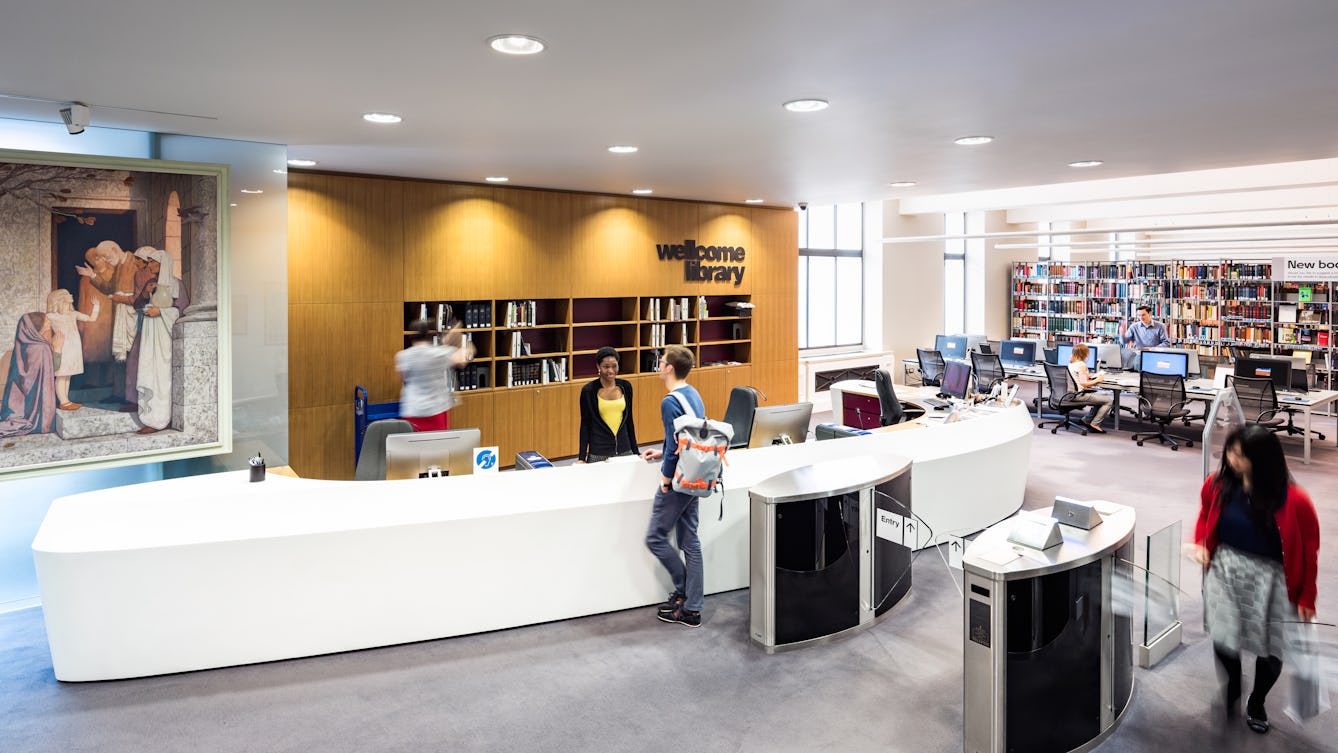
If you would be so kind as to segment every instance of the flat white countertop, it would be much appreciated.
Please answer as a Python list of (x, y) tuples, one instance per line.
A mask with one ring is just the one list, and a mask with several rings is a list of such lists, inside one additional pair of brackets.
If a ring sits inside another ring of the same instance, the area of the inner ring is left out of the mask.
[[(56, 499), (33, 542), (34, 552), (53, 554), (129, 550), (381, 528), (623, 504), (648, 498), (658, 481), (658, 461), (589, 464), (429, 479), (381, 481), (336, 481), (292, 478), (269, 473), (264, 482), (250, 483), (246, 471), (195, 476), (106, 489)], [(922, 463), (992, 446), (1032, 425), (1024, 406), (1019, 404), (979, 419), (847, 439), (729, 451), (724, 478), (726, 490), (744, 490), (775, 474), (808, 464), (858, 454), (897, 454)]]

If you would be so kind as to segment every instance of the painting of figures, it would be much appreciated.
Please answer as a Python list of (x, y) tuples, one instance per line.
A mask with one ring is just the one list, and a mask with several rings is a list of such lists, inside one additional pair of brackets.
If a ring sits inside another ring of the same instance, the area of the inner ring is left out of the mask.
[(225, 166), (0, 152), (0, 414), (0, 478), (74, 468), (146, 462), (224, 452), (229, 450), (226, 373), (227, 341), (220, 329), (219, 304), (226, 258), (222, 219), (227, 175)]

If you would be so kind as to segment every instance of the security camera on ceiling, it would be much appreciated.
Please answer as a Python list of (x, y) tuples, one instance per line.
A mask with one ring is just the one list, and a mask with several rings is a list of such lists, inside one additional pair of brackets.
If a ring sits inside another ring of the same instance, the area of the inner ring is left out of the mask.
[(808, 207), (808, 203), (802, 201), (797, 203), (796, 208), (797, 211), (806, 211)]
[(72, 135), (83, 133), (90, 122), (91, 116), (89, 106), (78, 103), (73, 103), (59, 110), (68, 132)]

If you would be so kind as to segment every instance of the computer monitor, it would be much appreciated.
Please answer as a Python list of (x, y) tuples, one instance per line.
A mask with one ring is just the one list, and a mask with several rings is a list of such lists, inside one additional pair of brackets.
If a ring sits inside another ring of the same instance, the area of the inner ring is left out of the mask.
[(962, 362), (950, 362), (946, 364), (941, 386), (942, 392), (950, 397), (965, 399), (972, 369), (969, 364)]
[(1096, 360), (1099, 368), (1106, 368), (1117, 369), (1122, 367), (1122, 360), (1121, 345), (1114, 343), (1088, 343), (1089, 350), (1093, 351), (1096, 356)]
[(1292, 365), (1291, 360), (1274, 359), (1258, 357), (1238, 358), (1234, 366), (1234, 376), (1241, 377), (1268, 378), (1272, 380), (1276, 391), (1290, 389)]
[(1172, 347), (1153, 347), (1144, 349), (1144, 351), (1178, 353), (1182, 353), (1186, 354), (1188, 360), (1187, 371), (1187, 376), (1198, 376), (1201, 372), (1198, 350)]
[(1036, 343), (1032, 340), (1017, 340), (1011, 339), (1000, 342), (999, 355), (1001, 361), (1006, 364), (1022, 366), (1028, 366), (1036, 362)]
[[(1074, 348), (1073, 344), (1059, 344), (1057, 347), (1057, 365), (1062, 365), (1067, 366), (1071, 361)], [(1099, 369), (1097, 354), (1096, 350), (1089, 346), (1089, 354), (1086, 360), (1086, 363), (1090, 371), (1094, 372)]]
[(475, 428), (396, 434), (386, 436), (386, 479), (409, 479), (439, 475), (472, 475), (473, 463), (473, 450), (481, 445), (481, 431)]
[(759, 406), (754, 413), (748, 447), (752, 448), (768, 446), (775, 444), (796, 444), (805, 442), (812, 416), (813, 404), (808, 402), (794, 404), (767, 406)]
[(966, 336), (958, 335), (951, 336), (938, 334), (935, 338), (935, 350), (939, 351), (945, 359), (967, 360), (968, 345)]
[(1290, 377), (1290, 389), (1304, 392), (1310, 389), (1310, 372), (1308, 360), (1302, 355), (1261, 354), (1250, 357), (1257, 360), (1285, 361), (1291, 365)]
[(1144, 350), (1140, 355), (1139, 371), (1146, 373), (1168, 375), (1188, 376), (1188, 352), (1183, 350), (1175, 352)]
[(981, 345), (988, 342), (988, 336), (983, 334), (966, 334), (957, 336), (966, 337), (967, 351), (983, 352), (979, 350)]

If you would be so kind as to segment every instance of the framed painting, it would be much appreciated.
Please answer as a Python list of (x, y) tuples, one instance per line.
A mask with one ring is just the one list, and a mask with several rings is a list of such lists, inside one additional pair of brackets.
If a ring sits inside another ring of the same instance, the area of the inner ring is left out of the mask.
[(219, 312), (229, 300), (226, 206), (227, 165), (0, 151), (0, 411), (0, 480), (33, 474), (167, 460), (226, 452), (231, 450), (229, 317)]

